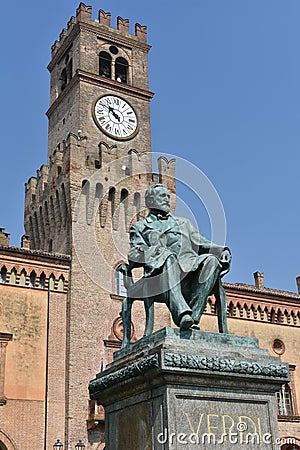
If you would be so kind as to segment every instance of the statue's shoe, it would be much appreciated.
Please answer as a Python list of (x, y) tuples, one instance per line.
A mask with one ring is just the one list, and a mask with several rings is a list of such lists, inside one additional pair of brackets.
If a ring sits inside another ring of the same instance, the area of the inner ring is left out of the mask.
[(183, 315), (180, 321), (180, 329), (182, 329), (186, 330), (190, 328), (194, 323), (194, 321), (190, 315), (186, 314), (184, 315)]

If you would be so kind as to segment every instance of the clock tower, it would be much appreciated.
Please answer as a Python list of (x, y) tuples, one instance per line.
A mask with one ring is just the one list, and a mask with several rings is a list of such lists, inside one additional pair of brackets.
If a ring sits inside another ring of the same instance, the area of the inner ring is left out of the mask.
[[(52, 47), (51, 61), (48, 66), (50, 74), (50, 104), (47, 115), (49, 121), (48, 134), (48, 163), (40, 167), (36, 177), (30, 178), (25, 186), (25, 229), (30, 241), (30, 249), (70, 255), (71, 263), (68, 302), (65, 312), (66, 335), (55, 336), (55, 323), (49, 322), (49, 339), (65, 348), (65, 360), (56, 362), (55, 355), (48, 354), (48, 372), (46, 448), (51, 449), (58, 436), (71, 443), (71, 449), (80, 438), (85, 441), (87, 449), (96, 448), (91, 444), (102, 440), (103, 418), (94, 404), (89, 401), (87, 386), (96, 373), (111, 360), (113, 351), (120, 346), (122, 337), (121, 304), (124, 292), (117, 267), (126, 260), (129, 225), (145, 212), (144, 191), (151, 184), (159, 182), (164, 184), (175, 194), (174, 171), (174, 160), (168, 161), (162, 156), (158, 161), (158, 173), (152, 173), (150, 122), (150, 101), (153, 96), (148, 84), (148, 54), (150, 47), (147, 42), (146, 27), (136, 23), (134, 34), (129, 33), (129, 21), (118, 16), (116, 28), (111, 26), (111, 14), (100, 10), (96, 19), (92, 19), (92, 8), (80, 2), (75, 16), (71, 18)], [(132, 326), (132, 339), (139, 339), (143, 333), (142, 305), (136, 302)], [(162, 306), (156, 326), (171, 323), (167, 309)], [(63, 396), (65, 422), (55, 419), (60, 416)], [(51, 360), (55, 360), (56, 372), (52, 371)], [(59, 391), (60, 401), (55, 402)]]

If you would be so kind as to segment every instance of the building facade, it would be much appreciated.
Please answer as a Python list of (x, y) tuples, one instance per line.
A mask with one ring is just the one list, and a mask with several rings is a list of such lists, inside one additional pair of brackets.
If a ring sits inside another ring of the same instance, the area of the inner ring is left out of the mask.
[[(158, 182), (164, 183), (172, 194), (172, 206), (175, 207), (175, 162), (161, 157), (158, 161), (158, 174), (152, 171), (150, 123), (150, 101), (153, 96), (148, 84), (148, 45), (146, 27), (136, 23), (134, 35), (129, 34), (129, 21), (118, 16), (116, 28), (111, 26), (111, 14), (100, 10), (96, 19), (92, 18), (92, 8), (80, 3), (75, 16), (71, 18), (52, 47), (52, 56), (48, 67), (50, 74), (50, 103), (48, 111), (48, 160), (25, 185), (25, 231), (20, 248), (9, 247), (9, 234), (0, 230), (0, 442), (0, 450), (51, 450), (57, 438), (72, 449), (81, 438), (87, 449), (102, 449), (104, 445), (104, 416), (102, 408), (88, 399), (87, 383), (112, 359), (113, 352), (120, 347), (122, 335), (121, 307), (124, 289), (117, 267), (127, 258), (129, 225), (145, 213), (144, 192), (149, 185)], [(260, 345), (290, 364), (291, 382), (278, 393), (279, 422), (282, 438), (295, 438), (295, 448), (300, 448), (300, 421), (297, 400), (300, 392), (299, 357), (297, 349), (300, 333), (299, 295), (264, 288), (262, 274), (256, 274), (255, 286), (226, 284), (229, 314), (229, 329), (231, 333), (259, 337)], [(135, 303), (132, 323), (132, 340), (139, 339), (143, 333), (143, 313), (141, 305)], [(217, 330), (213, 297), (208, 303), (201, 325), (204, 330)], [(156, 328), (172, 325), (169, 312), (164, 305), (156, 305)]]

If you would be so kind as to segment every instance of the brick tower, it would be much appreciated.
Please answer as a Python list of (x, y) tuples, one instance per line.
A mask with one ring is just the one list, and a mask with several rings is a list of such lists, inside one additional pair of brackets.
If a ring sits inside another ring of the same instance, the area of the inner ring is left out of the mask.
[[(65, 351), (65, 371), (60, 360), (48, 369), (48, 381), (46, 449), (50, 449), (57, 438), (71, 443), (71, 449), (80, 438), (84, 441), (87, 449), (102, 448), (103, 424), (101, 413), (93, 403), (89, 402), (87, 388), (89, 380), (111, 359), (113, 351), (120, 346), (122, 331), (121, 317), (122, 281), (114, 269), (126, 259), (129, 225), (144, 209), (143, 193), (148, 185), (161, 181), (175, 194), (174, 161), (158, 158), (159, 174), (152, 173), (150, 125), (150, 101), (153, 95), (148, 88), (148, 53), (151, 47), (147, 44), (146, 27), (135, 24), (135, 35), (129, 34), (129, 20), (117, 17), (117, 28), (110, 27), (111, 14), (100, 10), (97, 19), (92, 19), (92, 8), (80, 3), (75, 16), (71, 18), (52, 47), (52, 57), (48, 67), (50, 74), (50, 105), (47, 114), (49, 120), (48, 139), (48, 160), (26, 184), (25, 209), (25, 228), (32, 249), (71, 255), (70, 284), (66, 314), (66, 339), (60, 336), (56, 337)], [(133, 339), (141, 337), (143, 330), (139, 318), (142, 313), (139, 304), (134, 311), (132, 334)], [(161, 323), (167, 324), (170, 320), (168, 311), (162, 308), (159, 318)], [(55, 384), (61, 386), (59, 403), (50, 387)], [(65, 423), (61, 422), (61, 397), (64, 397)], [(49, 333), (54, 325), (50, 320)], [(50, 355), (52, 362), (56, 355)]]

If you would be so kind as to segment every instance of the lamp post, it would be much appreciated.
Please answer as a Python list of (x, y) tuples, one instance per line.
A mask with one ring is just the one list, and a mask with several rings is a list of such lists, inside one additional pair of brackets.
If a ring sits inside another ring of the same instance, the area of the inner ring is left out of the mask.
[[(63, 443), (58, 439), (57, 439), (53, 446), (53, 450), (63, 450)], [(85, 449), (85, 445), (82, 440), (79, 440), (75, 446), (75, 450), (83, 450)]]

